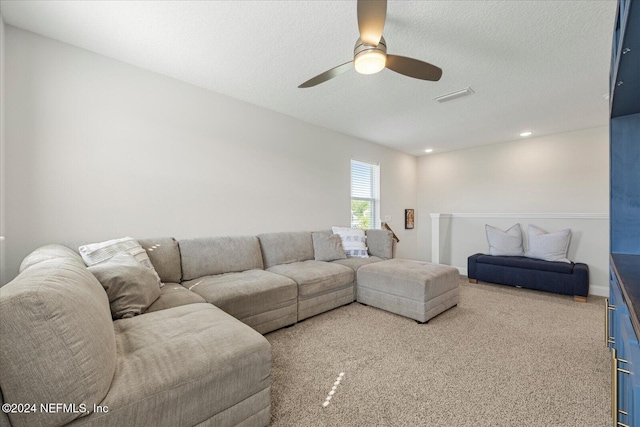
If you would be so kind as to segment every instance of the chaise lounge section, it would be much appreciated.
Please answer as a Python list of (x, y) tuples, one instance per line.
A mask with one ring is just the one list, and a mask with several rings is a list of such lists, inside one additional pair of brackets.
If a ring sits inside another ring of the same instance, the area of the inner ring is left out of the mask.
[[(270, 420), (270, 384), (271, 348), (267, 340), (256, 331), (211, 304), (198, 302), (112, 321), (108, 298), (102, 285), (88, 269), (78, 254), (60, 245), (50, 245), (36, 250), (23, 261), (20, 275), (2, 288), (0, 296), (0, 336), (3, 344), (0, 353), (0, 386), (3, 403), (35, 403), (35, 410), (0, 413), (0, 426), (58, 426), (68, 424), (98, 426), (149, 425), (167, 425), (266, 426)], [(67, 410), (57, 410), (53, 413), (44, 412), (39, 404), (58, 403), (67, 405)], [(94, 411), (94, 404), (109, 408), (106, 412)]]

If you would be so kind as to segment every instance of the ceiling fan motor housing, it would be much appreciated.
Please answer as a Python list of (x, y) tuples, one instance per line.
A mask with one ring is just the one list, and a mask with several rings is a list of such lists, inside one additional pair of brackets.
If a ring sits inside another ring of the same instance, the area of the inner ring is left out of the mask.
[(375, 50), (382, 52), (386, 55), (387, 50), (386, 41), (382, 36), (377, 46), (365, 44), (359, 37), (356, 43), (354, 49), (354, 59), (364, 52)]
[(356, 71), (362, 74), (373, 74), (379, 72), (385, 67), (386, 61), (386, 42), (382, 36), (377, 46), (366, 44), (359, 38), (356, 43), (354, 50), (354, 64)]

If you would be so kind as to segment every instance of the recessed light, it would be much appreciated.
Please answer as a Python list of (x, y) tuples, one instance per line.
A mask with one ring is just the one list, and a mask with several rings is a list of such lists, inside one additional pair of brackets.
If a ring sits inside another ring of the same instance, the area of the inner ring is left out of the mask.
[(433, 152), (433, 149), (425, 149), (424, 151), (427, 153), (429, 153)]
[(526, 131), (519, 134), (521, 135), (519, 136), (523, 137), (527, 137), (533, 134), (532, 133), (531, 131)]

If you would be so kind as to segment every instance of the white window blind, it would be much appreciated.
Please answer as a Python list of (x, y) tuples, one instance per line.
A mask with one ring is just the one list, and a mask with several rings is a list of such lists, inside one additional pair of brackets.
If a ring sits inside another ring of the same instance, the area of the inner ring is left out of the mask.
[(364, 229), (373, 228), (380, 228), (379, 203), (380, 205), (379, 184), (379, 179), (380, 169), (378, 164), (373, 164), (355, 160), (351, 160), (351, 224), (352, 228), (360, 228)]

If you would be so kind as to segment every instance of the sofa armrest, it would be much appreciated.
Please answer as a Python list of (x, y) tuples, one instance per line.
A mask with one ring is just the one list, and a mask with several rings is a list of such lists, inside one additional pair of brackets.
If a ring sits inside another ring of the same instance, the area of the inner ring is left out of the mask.
[(589, 283), (589, 269), (587, 264), (581, 263), (575, 263), (573, 268), (574, 282), (574, 295), (586, 297), (588, 295)]
[(468, 257), (468, 268), (467, 275), (469, 279), (477, 279), (476, 269), (477, 259), (479, 256), (484, 255), (481, 253), (477, 253)]

